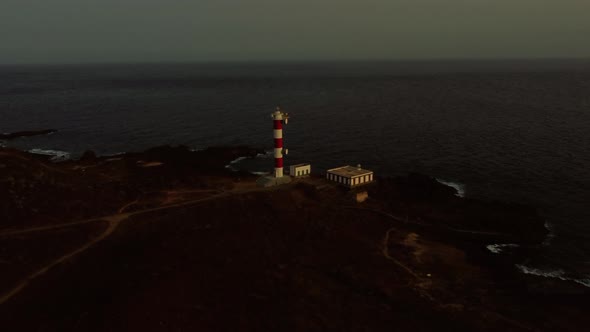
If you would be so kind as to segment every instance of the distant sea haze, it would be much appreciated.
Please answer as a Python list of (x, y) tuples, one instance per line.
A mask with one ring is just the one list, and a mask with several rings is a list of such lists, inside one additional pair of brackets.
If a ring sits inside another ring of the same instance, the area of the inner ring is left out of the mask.
[[(285, 145), (290, 151), (285, 164), (310, 162), (315, 172), (346, 164), (360, 164), (380, 175), (393, 176), (413, 171), (425, 173), (460, 188), (465, 196), (531, 204), (539, 209), (552, 234), (516, 269), (541, 276), (574, 281), (590, 287), (590, 113), (590, 61), (414, 62), (163, 64), (151, 65), (0, 66), (0, 132), (55, 128), (60, 131), (52, 135), (24, 138), (2, 143), (19, 149), (77, 157), (88, 148), (102, 155), (141, 150), (162, 144), (183, 144), (196, 149), (214, 145), (249, 145), (270, 150), (273, 144), (270, 114), (278, 104), (292, 116), (284, 131)], [(262, 155), (253, 160), (242, 160), (231, 165), (262, 173), (272, 168), (272, 158)], [(508, 255), (515, 244), (489, 244), (490, 254)]]

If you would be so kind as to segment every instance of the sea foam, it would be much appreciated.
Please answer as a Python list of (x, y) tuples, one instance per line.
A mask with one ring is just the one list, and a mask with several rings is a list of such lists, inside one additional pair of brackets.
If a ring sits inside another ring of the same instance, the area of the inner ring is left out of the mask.
[(242, 160), (244, 160), (248, 158), (246, 157), (242, 157), (244, 156), (240, 157), (239, 157), (231, 161), (230, 164), (235, 164), (241, 161)]
[(447, 181), (439, 179), (435, 179), (440, 183), (446, 185), (455, 189), (456, 189), (458, 198), (459, 197), (465, 197), (465, 185), (455, 182)]
[(516, 244), (492, 244), (485, 247), (492, 253), (498, 254), (502, 253), (504, 248), (515, 248), (520, 246)]
[(70, 158), (70, 153), (68, 152), (56, 150), (48, 150), (35, 148), (27, 151), (30, 153), (36, 154), (40, 155), (51, 156), (50, 160), (55, 162), (69, 160)]
[(543, 246), (547, 246), (551, 245), (552, 240), (555, 238), (555, 235), (553, 227), (548, 221), (545, 221), (544, 226), (545, 228), (548, 232), (543, 242), (542, 243)]
[(235, 164), (239, 162), (248, 158), (249, 157), (245, 157), (241, 156), (243, 157), (239, 157), (231, 161), (230, 162), (229, 164), (225, 165), (225, 168), (230, 169), (233, 171), (238, 171), (238, 169), (234, 167), (234, 163)]
[(255, 156), (258, 158), (267, 158), (273, 156), (273, 150), (267, 150), (263, 153), (259, 153)]
[(552, 270), (544, 270), (523, 265), (517, 263), (516, 266), (522, 273), (543, 277), (550, 278), (554, 278), (565, 281), (572, 281), (582, 285), (590, 288), (590, 276), (586, 276), (585, 278), (579, 279), (574, 278), (566, 276), (566, 272), (562, 269)]
[(254, 171), (250, 172), (250, 174), (257, 175), (266, 175), (270, 174), (270, 172), (260, 171)]

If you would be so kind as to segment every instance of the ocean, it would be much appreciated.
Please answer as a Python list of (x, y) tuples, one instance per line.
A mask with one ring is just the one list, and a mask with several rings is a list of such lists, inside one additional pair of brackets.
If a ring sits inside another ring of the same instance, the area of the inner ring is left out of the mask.
[[(382, 176), (402, 175), (412, 171), (424, 173), (457, 187), (465, 197), (518, 202), (537, 207), (551, 233), (528, 259), (515, 267), (525, 273), (574, 281), (590, 287), (590, 61), (537, 61), (459, 61), (254, 63), (43, 65), (0, 66), (0, 132), (54, 128), (60, 131), (51, 135), (23, 138), (1, 144), (22, 149), (74, 158), (89, 149), (103, 155), (142, 150), (156, 145), (181, 144), (197, 149), (215, 145), (247, 145), (270, 150), (273, 146), (270, 114), (278, 105), (291, 116), (285, 129), (286, 163), (310, 162), (316, 172), (344, 164), (361, 165)], [(262, 173), (273, 168), (270, 156), (261, 156), (256, 159), (236, 162), (230, 166)], [(509, 254), (512, 244), (489, 244), (490, 253)]]

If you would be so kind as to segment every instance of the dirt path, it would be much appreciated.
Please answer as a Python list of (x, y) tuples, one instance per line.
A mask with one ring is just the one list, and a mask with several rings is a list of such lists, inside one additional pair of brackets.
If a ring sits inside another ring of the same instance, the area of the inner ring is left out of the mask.
[(230, 192), (224, 192), (204, 198), (182, 202), (174, 204), (145, 209), (127, 213), (122, 212), (129, 206), (138, 202), (134, 201), (127, 204), (120, 208), (118, 213), (113, 215), (50, 226), (42, 227), (37, 227), (0, 233), (1, 236), (14, 235), (48, 230), (79, 225), (91, 222), (104, 221), (108, 222), (108, 228), (101, 234), (97, 237), (89, 241), (82, 246), (62, 256), (47, 264), (35, 272), (20, 280), (15, 287), (14, 287), (0, 297), (0, 306), (26, 288), (33, 280), (45, 274), (55, 267), (77, 255), (82, 253), (110, 236), (118, 227), (124, 221), (133, 216), (162, 210), (187, 206), (232, 195), (241, 194), (258, 191), (263, 191), (265, 188), (257, 188), (248, 190), (238, 190)]
[(78, 254), (83, 252), (92, 246), (109, 236), (117, 227), (120, 221), (126, 218), (122, 215), (118, 218), (114, 217), (108, 220), (109, 224), (108, 228), (99, 236), (91, 240), (82, 246), (71, 252), (62, 256), (21, 280), (18, 284), (9, 291), (0, 297), (0, 306), (4, 303), (24, 289), (29, 283), (38, 277), (46, 273), (53, 268)]
[(28, 228), (24, 229), (10, 230), (0, 232), (0, 237), (4, 237), (29, 233), (36, 232), (45, 231), (75, 226), (98, 221), (103, 220), (108, 217), (97, 217), (99, 218), (94, 218), (82, 220), (78, 221), (52, 225), (46, 226), (41, 226)]
[[(4, 237), (29, 233), (53, 230), (63, 228), (81, 225), (93, 222), (96, 222), (107, 219), (122, 213), (132, 205), (139, 203), (139, 198), (126, 204), (119, 209), (117, 214), (108, 216), (95, 217), (78, 221), (44, 226), (39, 226), (22, 229), (6, 230), (0, 232), (0, 237)], [(156, 211), (161, 209), (170, 208), (181, 206), (184, 204), (190, 204), (202, 200), (203, 198), (199, 199), (193, 200), (158, 207), (135, 211), (130, 214), (138, 214), (148, 212)], [(172, 194), (195, 193), (215, 192), (223, 194), (223, 192), (216, 190), (188, 190), (186, 191), (163, 191), (160, 193)], [(232, 193), (237, 193), (240, 191), (236, 191)], [(204, 199), (210, 199), (208, 197)]]
[(398, 266), (411, 275), (416, 279), (420, 279), (420, 278), (415, 272), (405, 265), (398, 260), (393, 257), (389, 254), (389, 245), (390, 233), (397, 230), (393, 227), (386, 231), (382, 244), (382, 252), (385, 258), (392, 261), (393, 262)]
[[(395, 226), (387, 230), (382, 242), (382, 253), (386, 259), (391, 261), (415, 278), (415, 289), (420, 296), (428, 300), (443, 310), (455, 311), (459, 307), (463, 308), (463, 304), (449, 303), (444, 303), (435, 298), (428, 290), (432, 287), (432, 281), (429, 277), (425, 278), (420, 276), (407, 266), (390, 255), (389, 250), (389, 245), (391, 233), (396, 231)], [(534, 328), (523, 323), (507, 317), (501, 314), (495, 310), (482, 305), (481, 306), (475, 305), (473, 307), (477, 307), (489, 317), (493, 317), (494, 319), (503, 321), (506, 323), (522, 330), (530, 331)], [(359, 208), (355, 209), (376, 212), (395, 221), (407, 223), (408, 221), (381, 211), (371, 209)], [(486, 233), (488, 232), (466, 231), (467, 232), (471, 232), (475, 234), (480, 233)]]
[(118, 213), (122, 213), (128, 208), (133, 205), (138, 203), (139, 202), (139, 198), (121, 207), (118, 211)]

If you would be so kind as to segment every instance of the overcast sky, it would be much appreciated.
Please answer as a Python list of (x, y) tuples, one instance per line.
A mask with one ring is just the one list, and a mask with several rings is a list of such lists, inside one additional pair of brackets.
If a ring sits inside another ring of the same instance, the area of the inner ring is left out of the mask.
[(0, 0), (0, 63), (52, 63), (162, 61), (259, 60), (322, 60), (385, 59), (498, 58), (590, 57), (590, 0)]

